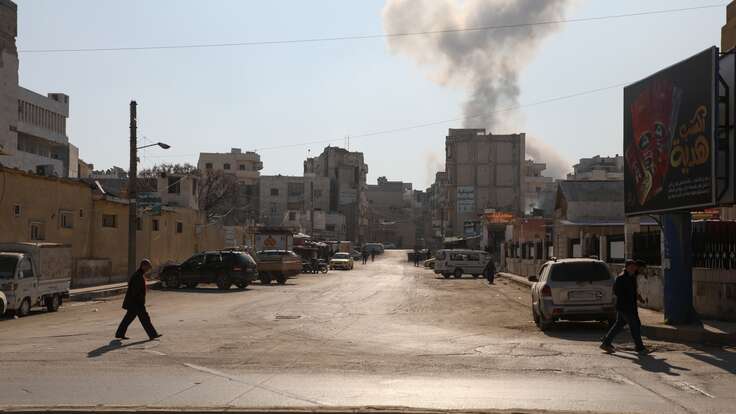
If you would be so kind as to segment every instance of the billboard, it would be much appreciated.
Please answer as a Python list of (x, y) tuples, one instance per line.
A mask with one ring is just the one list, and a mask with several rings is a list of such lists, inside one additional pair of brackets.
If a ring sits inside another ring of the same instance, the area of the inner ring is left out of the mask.
[(456, 202), (457, 200), (457, 213), (461, 214), (466, 213), (475, 213), (475, 186), (458, 186), (457, 189)]
[(647, 78), (624, 88), (624, 113), (625, 211), (627, 215), (648, 214), (713, 206), (715, 202), (715, 169), (716, 81), (718, 50), (713, 47)]

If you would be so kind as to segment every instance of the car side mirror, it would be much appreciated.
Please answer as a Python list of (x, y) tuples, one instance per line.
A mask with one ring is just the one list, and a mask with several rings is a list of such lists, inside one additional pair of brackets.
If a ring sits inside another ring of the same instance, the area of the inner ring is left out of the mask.
[(528, 277), (528, 281), (533, 282), (538, 282), (538, 277), (533, 275)]

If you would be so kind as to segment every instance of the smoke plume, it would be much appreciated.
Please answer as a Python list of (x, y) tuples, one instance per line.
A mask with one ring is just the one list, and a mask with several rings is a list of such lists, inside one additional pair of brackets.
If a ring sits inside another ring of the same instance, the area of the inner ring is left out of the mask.
[[(469, 91), (463, 108), (464, 126), (468, 128), (507, 129), (519, 128), (512, 112), (501, 110), (517, 106), (520, 93), (519, 75), (534, 56), (544, 39), (559, 29), (560, 24), (542, 24), (510, 28), (443, 33), (420, 36), (390, 37), (387, 42), (391, 52), (408, 55), (420, 65), (431, 67), (430, 78), (441, 85), (459, 85)], [(561, 20), (575, 0), (387, 0), (383, 10), (384, 30), (388, 33), (399, 33), (442, 30), (456, 28), (473, 28)], [(537, 160), (556, 165), (552, 160), (558, 152), (536, 146), (537, 141), (527, 142), (527, 152)]]
[(444, 163), (444, 155), (440, 155), (438, 152), (428, 149), (424, 152), (423, 156), (426, 170), (425, 171), (425, 182), (426, 186), (430, 186), (435, 180), (435, 176), (438, 171), (444, 171), (445, 166)]

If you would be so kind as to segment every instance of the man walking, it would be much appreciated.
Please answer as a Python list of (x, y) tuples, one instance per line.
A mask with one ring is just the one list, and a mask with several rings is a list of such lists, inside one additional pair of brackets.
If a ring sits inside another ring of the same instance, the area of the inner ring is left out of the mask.
[(362, 262), (364, 265), (368, 263), (367, 262), (369, 254), (367, 250), (363, 250), (362, 255)]
[(372, 263), (375, 259), (376, 252), (377, 251), (373, 250), (371, 252), (371, 261)]
[(495, 263), (492, 257), (491, 257), (488, 262), (484, 270), (484, 274), (489, 283), (490, 284), (494, 284), (495, 275), (496, 271)]
[(418, 248), (415, 248), (414, 251), (414, 266), (417, 267), (419, 266), (420, 260), (420, 252)]
[(627, 259), (624, 271), (616, 278), (613, 289), (616, 296), (616, 308), (617, 316), (616, 321), (602, 341), (600, 348), (609, 353), (615, 352), (612, 341), (628, 323), (628, 325), (638, 353), (647, 353), (647, 350), (643, 344), (641, 337), (641, 323), (639, 319), (637, 304), (637, 276), (641, 268), (645, 266), (644, 262), (640, 260)]
[(139, 267), (130, 278), (122, 307), (127, 311), (120, 324), (116, 332), (115, 337), (119, 339), (129, 339), (126, 335), (127, 329), (132, 321), (137, 317), (151, 340), (155, 339), (161, 336), (154, 328), (145, 307), (146, 287), (145, 276), (152, 268), (151, 262), (147, 259), (141, 261)]

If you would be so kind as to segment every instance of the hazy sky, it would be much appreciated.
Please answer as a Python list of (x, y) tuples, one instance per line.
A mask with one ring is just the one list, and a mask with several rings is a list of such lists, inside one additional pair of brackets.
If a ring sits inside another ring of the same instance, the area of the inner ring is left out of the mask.
[[(40, 93), (63, 92), (70, 95), (69, 137), (80, 149), (80, 157), (100, 168), (128, 165), (128, 105), (131, 98), (139, 102), (139, 135), (153, 141), (165, 141), (173, 146), (168, 152), (156, 148), (142, 151), (143, 168), (161, 162), (196, 162), (198, 152), (227, 152), (230, 148), (259, 149), (264, 165), (262, 173), (300, 175), (309, 148), (313, 155), (322, 152), (324, 143), (276, 150), (267, 147), (333, 139), (335, 145), (345, 146), (343, 137), (461, 117), (465, 91), (456, 85), (439, 85), (428, 78), (431, 73), (403, 55), (389, 53), (385, 38), (302, 44), (199, 49), (53, 54), (20, 54), (20, 84)], [(307, 38), (383, 33), (382, 0), (298, 0), (243, 1), (137, 0), (22, 0), (18, 2), (19, 17), (18, 44), (19, 50), (210, 43)], [(720, 28), (725, 22), (725, 7), (721, 8), (611, 20), (569, 23), (546, 39), (521, 76), (521, 104), (637, 80), (720, 42)], [(558, 150), (566, 159), (621, 153), (623, 90), (616, 89), (525, 109), (514, 114), (515, 129), (496, 133), (527, 132)], [(371, 183), (379, 176), (412, 182), (424, 189), (444, 162), (444, 141), (448, 128), (461, 126), (461, 121), (349, 141), (351, 150), (364, 151)], [(578, 2), (567, 18), (577, 18), (706, 5), (718, 2), (687, 0), (591, 0)]]

